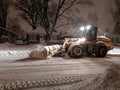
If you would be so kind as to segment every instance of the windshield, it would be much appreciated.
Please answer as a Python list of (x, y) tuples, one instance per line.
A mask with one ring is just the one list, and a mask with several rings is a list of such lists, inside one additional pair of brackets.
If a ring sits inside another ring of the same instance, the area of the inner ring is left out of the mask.
[(87, 39), (85, 40), (92, 41), (96, 40), (97, 32), (97, 27), (93, 27), (87, 30), (84, 30), (83, 33), (83, 37), (85, 37)]

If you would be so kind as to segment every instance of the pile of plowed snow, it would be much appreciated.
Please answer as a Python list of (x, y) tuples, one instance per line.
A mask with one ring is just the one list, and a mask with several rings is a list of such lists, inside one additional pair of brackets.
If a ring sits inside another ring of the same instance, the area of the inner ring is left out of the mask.
[(31, 51), (38, 47), (38, 46), (41, 47), (41, 45), (16, 45), (8, 43), (2, 43), (4, 44), (0, 44), (0, 57), (28, 57)]
[(114, 49), (109, 51), (108, 54), (116, 55), (120, 55), (120, 48), (116, 47), (118, 48), (114, 48)]
[(86, 80), (81, 83), (83, 84), (80, 83), (76, 86), (75, 84), (77, 90), (79, 86), (79, 90), (120, 90), (120, 66), (118, 65), (111, 65), (111, 67), (107, 69), (104, 73), (99, 75), (95, 77), (89, 78)]

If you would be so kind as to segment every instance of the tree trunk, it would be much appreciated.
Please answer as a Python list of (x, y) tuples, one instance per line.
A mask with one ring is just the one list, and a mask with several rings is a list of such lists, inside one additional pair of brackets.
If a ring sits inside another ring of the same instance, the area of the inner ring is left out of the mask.
[(45, 30), (46, 32), (45, 41), (48, 42), (52, 39), (51, 38), (52, 34), (51, 29), (47, 28)]
[(47, 34), (47, 42), (50, 42), (51, 38), (51, 34)]

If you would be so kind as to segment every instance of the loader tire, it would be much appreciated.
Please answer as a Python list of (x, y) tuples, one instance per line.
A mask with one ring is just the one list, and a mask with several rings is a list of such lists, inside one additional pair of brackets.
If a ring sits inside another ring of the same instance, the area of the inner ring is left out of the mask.
[(105, 57), (107, 53), (107, 48), (104, 46), (99, 46), (98, 48), (97, 46), (95, 53), (96, 57)]
[(79, 45), (77, 45), (73, 47), (70, 52), (69, 52), (71, 57), (78, 58), (82, 56), (83, 56), (84, 50), (83, 52), (83, 48)]

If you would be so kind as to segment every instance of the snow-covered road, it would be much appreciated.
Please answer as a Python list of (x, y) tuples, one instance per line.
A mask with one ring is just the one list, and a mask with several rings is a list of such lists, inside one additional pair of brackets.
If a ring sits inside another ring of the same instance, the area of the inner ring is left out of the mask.
[[(79, 83), (83, 83), (80, 81), (85, 81), (85, 80), (97, 78), (98, 76), (103, 74), (112, 64), (119, 64), (120, 62), (119, 57), (108, 56), (105, 58), (98, 58), (90, 57), (92, 58), (86, 57), (78, 59), (66, 59), (59, 57), (54, 57), (50, 59), (44, 60), (39, 60), (27, 58), (28, 59), (22, 59), (16, 60), (9, 62), (1, 62), (0, 65), (0, 84), (1, 88), (0, 90), (9, 90), (26, 89), (31, 88), (30, 90), (70, 90), (70, 88), (72, 88), (71, 90), (77, 90), (80, 88), (75, 85), (75, 84), (81, 82)], [(76, 87), (72, 87), (73, 84)], [(87, 80), (86, 82), (88, 82)], [(83, 90), (85, 90), (84, 88)]]
[[(50, 59), (46, 59), (42, 60), (30, 58), (28, 57), (30, 52), (37, 47), (41, 45), (34, 45), (18, 46), (9, 44), (5, 45), (7, 44), (3, 45), (1, 45), (0, 50), (0, 90), (19, 90), (17, 89), (24, 90), (71, 90), (88, 90), (88, 88), (86, 87), (90, 86), (91, 90), (100, 90), (99, 87), (102, 86), (100, 81), (104, 82), (104, 78), (106, 78), (106, 76), (110, 76), (107, 74), (112, 74), (110, 73), (112, 72), (107, 70), (113, 65), (120, 65), (120, 48), (114, 48), (113, 50), (109, 51), (107, 56), (104, 58), (87, 57), (83, 57), (78, 59), (68, 58), (57, 57), (53, 57)], [(120, 72), (120, 70), (119, 68), (117, 72), (113, 70), (112, 71), (113, 75), (114, 73), (116, 74), (115, 76), (117, 77), (117, 73)], [(106, 85), (106, 86), (110, 86), (109, 87), (104, 87), (108, 89), (105, 90), (110, 90), (110, 88), (111, 87), (115, 87), (113, 86)], [(119, 79), (119, 75), (118, 78), (113, 80), (117, 80)], [(112, 82), (108, 80), (107, 83)], [(117, 84), (118, 85), (119, 84), (120, 85), (119, 81)], [(97, 88), (98, 89), (93, 89), (93, 88)], [(120, 89), (118, 86), (118, 90)], [(108, 73), (105, 72), (109, 71), (108, 72)], [(115, 90), (113, 89), (111, 89), (111, 90)]]

